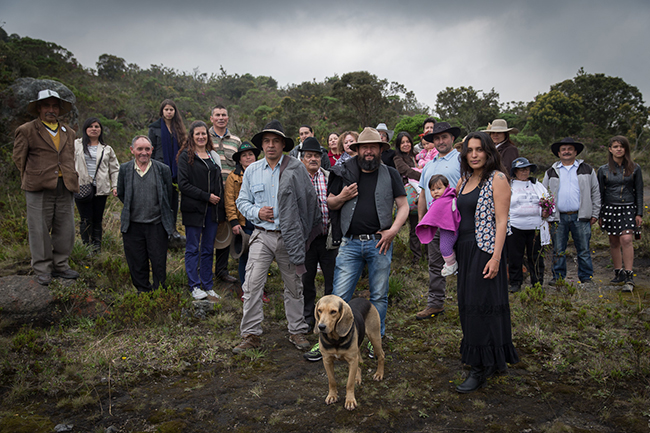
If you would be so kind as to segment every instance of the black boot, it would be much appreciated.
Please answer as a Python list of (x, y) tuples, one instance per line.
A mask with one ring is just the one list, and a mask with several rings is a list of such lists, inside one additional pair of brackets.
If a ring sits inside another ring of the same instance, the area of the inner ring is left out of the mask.
[(614, 270), (615, 274), (615, 277), (611, 280), (610, 281), (611, 284), (616, 285), (621, 285), (625, 283), (626, 279), (626, 271), (623, 269), (616, 269)]
[(623, 292), (632, 292), (635, 285), (633, 278), (633, 271), (631, 270), (621, 270), (620, 274), (623, 274), (625, 279), (623, 288), (622, 289)]
[(459, 393), (470, 393), (475, 391), (481, 388), (486, 385), (485, 368), (482, 366), (472, 366), (469, 374), (465, 381), (462, 384), (457, 386), (456, 388)]
[(81, 218), (80, 223), (80, 235), (82, 239), (82, 241), (85, 245), (89, 245), (90, 243), (90, 230), (91, 232), (89, 221)]

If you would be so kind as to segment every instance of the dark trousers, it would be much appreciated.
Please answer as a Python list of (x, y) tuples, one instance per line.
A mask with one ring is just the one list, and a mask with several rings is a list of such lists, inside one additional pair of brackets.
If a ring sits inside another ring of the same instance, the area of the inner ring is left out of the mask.
[(517, 285), (521, 286), (523, 282), (523, 271), (522, 266), (524, 262), (524, 253), (526, 254), (527, 264), (531, 279), (531, 285), (538, 283), (543, 284), (544, 268), (544, 261), (541, 252), (541, 244), (539, 232), (535, 230), (522, 230), (512, 227), (512, 234), (507, 237), (506, 241), (507, 245), (510, 285)]
[(311, 244), (309, 250), (306, 251), (305, 262), (306, 273), (302, 275), (303, 292), (304, 302), (304, 316), (306, 323), (312, 328), (315, 323), (314, 313), (316, 293), (315, 280), (318, 264), (320, 264), (324, 279), (324, 295), (332, 294), (333, 290), (334, 273), (336, 265), (336, 260), (338, 249), (330, 250), (326, 248), (327, 235), (319, 235)]
[(428, 249), (428, 259), (429, 283), (427, 301), (427, 306), (434, 308), (444, 308), (444, 303), (446, 295), (446, 278), (440, 274), (445, 263), (440, 250), (440, 230), (438, 230), (435, 235), (433, 240), (427, 245)]
[(408, 218), (409, 228), (409, 246), (411, 251), (413, 255), (412, 262), (419, 262), (422, 255), (422, 247), (419, 239), (416, 234), (416, 227), (418, 223), (418, 214), (409, 214)]
[[(242, 287), (245, 281), (245, 272), (248, 260), (248, 249), (246, 252), (241, 254), (239, 258), (238, 271), (239, 279)], [(248, 221), (246, 221), (246, 225), (242, 227), (243, 231), (250, 236), (253, 232), (254, 228), (254, 225)]]
[[(138, 291), (149, 291), (157, 288), (161, 285), (165, 288), (166, 272), (166, 264), (168, 241), (168, 235), (161, 223), (151, 224), (130, 222), (128, 231), (123, 234), (123, 241), (126, 260), (130, 271), (132, 282)], [(153, 276), (153, 283), (150, 283), (149, 276), (150, 268)]]
[[(214, 271), (215, 276), (219, 277), (223, 275), (228, 274), (228, 268), (227, 270), (230, 247), (229, 246), (223, 249), (215, 249), (215, 273)], [(228, 224), (225, 221), (224, 224)]]
[(179, 206), (179, 192), (176, 179), (173, 180), (172, 191), (172, 197), (171, 206), (173, 214), (174, 231), (176, 231), (177, 217)]
[(80, 217), (80, 235), (84, 244), (92, 244), (96, 249), (100, 249), (102, 236), (102, 227), (103, 215), (107, 199), (107, 196), (95, 196), (91, 199), (93, 200), (83, 202), (75, 200)]

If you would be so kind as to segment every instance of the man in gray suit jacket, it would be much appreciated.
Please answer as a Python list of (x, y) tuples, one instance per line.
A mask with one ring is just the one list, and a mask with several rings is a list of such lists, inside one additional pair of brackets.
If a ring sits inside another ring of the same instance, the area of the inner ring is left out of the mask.
[[(121, 216), (121, 226), (125, 255), (133, 284), (139, 292), (151, 291), (165, 285), (166, 275), (166, 258), (169, 236), (174, 232), (174, 215), (171, 207), (172, 195), (172, 184), (171, 171), (167, 165), (151, 159), (153, 147), (147, 136), (135, 136), (130, 147), (134, 159), (121, 165), (119, 171), (117, 191), (118, 197), (124, 204)], [(153, 276), (153, 284), (149, 280), (150, 263)]]

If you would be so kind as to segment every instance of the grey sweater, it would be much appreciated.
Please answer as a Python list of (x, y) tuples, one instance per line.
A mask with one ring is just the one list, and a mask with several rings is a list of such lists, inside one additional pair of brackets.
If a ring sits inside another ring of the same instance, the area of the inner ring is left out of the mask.
[[(591, 166), (583, 161), (578, 159), (577, 161), (579, 165), (577, 171), (580, 194), (580, 204), (578, 214), (578, 219), (582, 221), (587, 221), (593, 218), (598, 218), (600, 210), (601, 204), (599, 185), (596, 173)], [(553, 195), (557, 201), (559, 186), (559, 170), (562, 164), (561, 161), (556, 161), (546, 172), (542, 183)], [(553, 213), (547, 221), (559, 221), (559, 213), (557, 205)]]

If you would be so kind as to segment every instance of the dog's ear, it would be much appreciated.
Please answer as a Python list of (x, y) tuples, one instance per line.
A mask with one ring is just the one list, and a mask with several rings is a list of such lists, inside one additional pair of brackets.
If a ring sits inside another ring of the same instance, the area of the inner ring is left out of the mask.
[(347, 335), (350, 331), (354, 323), (354, 317), (351, 309), (349, 305), (344, 301), (340, 301), (339, 306), (339, 313), (340, 317), (336, 325), (336, 332), (339, 336), (343, 336)]
[(319, 334), (319, 330), (318, 325), (320, 322), (320, 318), (319, 309), (320, 299), (315, 306), (314, 310), (315, 324), (314, 322), (313, 333), (315, 334)]

